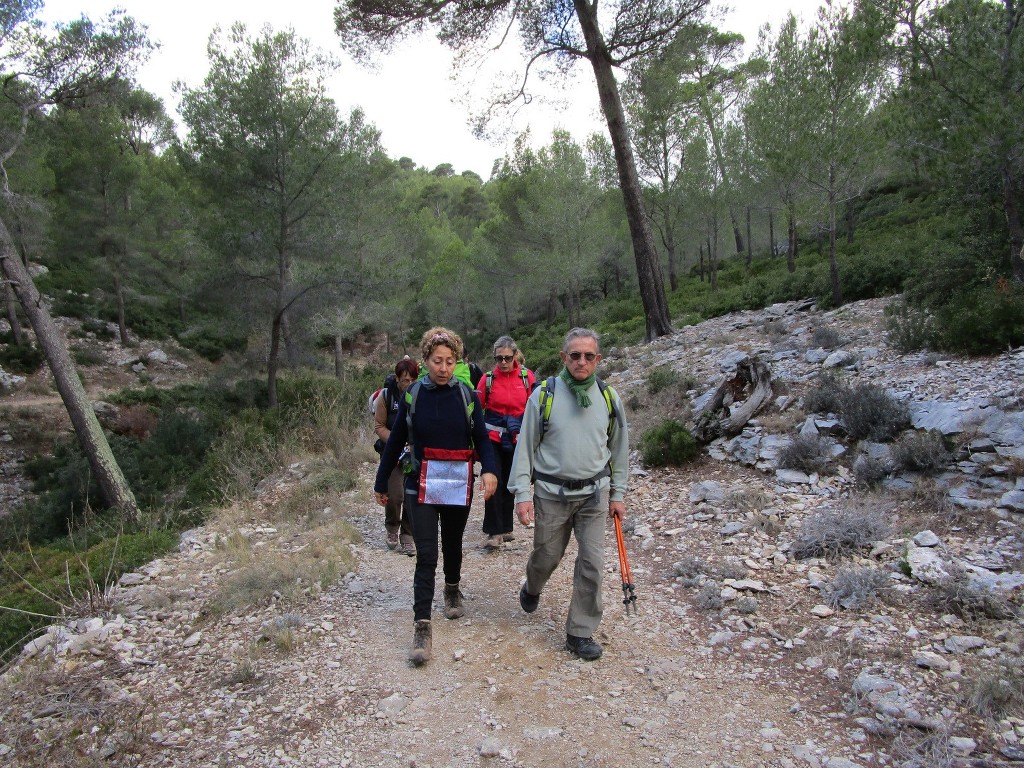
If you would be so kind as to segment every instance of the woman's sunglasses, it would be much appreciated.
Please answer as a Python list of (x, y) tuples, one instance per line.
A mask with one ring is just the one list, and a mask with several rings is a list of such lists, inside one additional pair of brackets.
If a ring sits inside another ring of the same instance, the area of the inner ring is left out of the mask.
[(507, 363), (511, 362), (515, 359), (515, 355), (494, 355), (494, 360), (497, 362), (503, 362)]

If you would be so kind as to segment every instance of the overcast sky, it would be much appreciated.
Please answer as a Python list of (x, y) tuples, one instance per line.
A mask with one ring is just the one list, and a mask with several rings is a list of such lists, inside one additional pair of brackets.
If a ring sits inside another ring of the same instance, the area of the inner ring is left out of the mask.
[[(381, 58), (375, 72), (352, 63), (341, 51), (333, 26), (333, 0), (292, 0), (288, 2), (254, 2), (250, 0), (45, 0), (44, 21), (69, 21), (85, 14), (95, 21), (117, 6), (148, 27), (149, 36), (161, 46), (139, 73), (140, 85), (162, 98), (169, 112), (177, 119), (178, 98), (172, 92), (173, 81), (182, 80), (190, 87), (200, 86), (208, 70), (206, 46), (210, 32), (217, 24), (226, 30), (236, 21), (243, 21), (254, 34), (266, 23), (278, 30), (292, 27), (297, 34), (338, 57), (343, 63), (331, 85), (331, 94), (344, 116), (353, 106), (361, 106), (369, 119), (382, 133), (382, 141), (390, 157), (408, 156), (427, 169), (448, 161), (459, 172), (469, 169), (488, 179), (494, 159), (503, 157), (516, 134), (529, 126), (535, 146), (547, 144), (555, 127), (569, 130), (581, 143), (593, 131), (606, 132), (600, 119), (593, 75), (584, 61), (575, 67), (576, 81), (560, 91), (565, 103), (532, 104), (507, 126), (507, 136), (485, 141), (474, 138), (467, 124), (469, 107), (459, 102), (460, 94), (479, 91), (472, 84), (452, 82), (451, 55), (432, 38), (423, 38)], [(750, 45), (756, 41), (758, 27), (767, 21), (775, 27), (789, 9), (805, 20), (811, 20), (821, 0), (737, 0), (723, 27), (743, 34)]]

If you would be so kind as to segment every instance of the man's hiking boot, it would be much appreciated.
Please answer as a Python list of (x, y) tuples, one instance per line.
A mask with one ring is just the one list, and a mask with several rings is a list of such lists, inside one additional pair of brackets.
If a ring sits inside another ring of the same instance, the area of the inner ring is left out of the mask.
[(464, 616), (463, 596), (459, 589), (459, 584), (449, 584), (445, 583), (443, 596), (445, 607), (445, 616), (449, 619), (455, 619)]
[(567, 634), (566, 649), (584, 660), (591, 661), (600, 658), (603, 652), (601, 645), (589, 637), (579, 637)]
[(484, 542), (484, 548), (490, 550), (496, 550), (500, 548), (503, 540), (502, 534), (496, 534), (488, 537)]
[(525, 582), (524, 582), (519, 592), (519, 599), (521, 607), (525, 613), (531, 613), (535, 611), (539, 605), (540, 595), (535, 595), (528, 593)]
[(387, 534), (387, 546), (389, 550), (395, 550), (399, 545), (399, 536), (398, 532), (389, 531)]
[(507, 533), (502, 534), (502, 540), (505, 542), (509, 542), (514, 541), (515, 537), (513, 533), (509, 532), (505, 532)]
[(427, 619), (425, 620), (416, 620), (415, 625), (413, 643), (409, 656), (409, 660), (416, 666), (421, 665), (431, 659), (432, 641), (431, 621)]

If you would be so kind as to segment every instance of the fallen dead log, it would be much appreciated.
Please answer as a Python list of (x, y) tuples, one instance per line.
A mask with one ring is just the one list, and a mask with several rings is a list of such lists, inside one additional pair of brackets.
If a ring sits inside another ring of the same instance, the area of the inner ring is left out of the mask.
[(746, 424), (772, 397), (771, 371), (768, 365), (756, 357), (748, 357), (738, 363), (735, 374), (722, 381), (709, 401), (694, 417), (693, 437), (700, 443), (706, 444), (721, 436), (734, 436), (740, 433)]

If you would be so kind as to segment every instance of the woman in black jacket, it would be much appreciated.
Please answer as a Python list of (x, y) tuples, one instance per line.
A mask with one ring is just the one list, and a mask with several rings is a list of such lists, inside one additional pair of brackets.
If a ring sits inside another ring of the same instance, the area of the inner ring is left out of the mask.
[(482, 466), (481, 487), (486, 501), (497, 488), (496, 465), (484, 423), (483, 411), (474, 391), (454, 377), (455, 365), (463, 356), (462, 338), (444, 327), (435, 327), (424, 333), (420, 346), (428, 375), (410, 386), (405, 392), (378, 467), (374, 488), (377, 503), (388, 504), (388, 479), (407, 443), (411, 446), (404, 490), (411, 512), (416, 558), (414, 581), (414, 637), (410, 660), (418, 666), (431, 658), (431, 614), (438, 557), (438, 530), (443, 561), (445, 616), (451, 620), (465, 614), (459, 587), (462, 558), (462, 543), (472, 501), (473, 463), (477, 453)]

